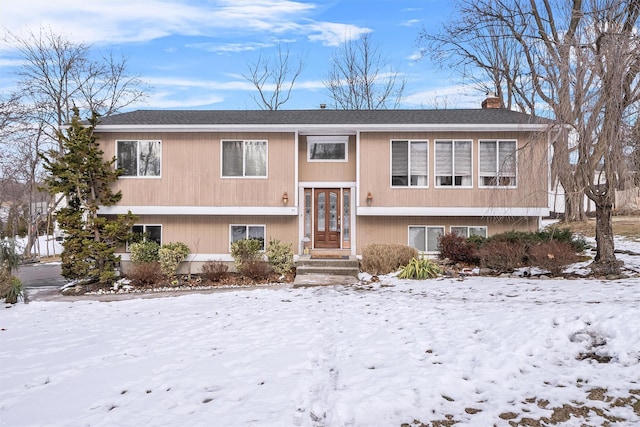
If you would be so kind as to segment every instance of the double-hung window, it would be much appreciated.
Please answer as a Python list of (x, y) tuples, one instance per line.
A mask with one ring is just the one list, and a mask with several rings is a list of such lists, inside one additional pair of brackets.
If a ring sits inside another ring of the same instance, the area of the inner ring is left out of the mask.
[(254, 225), (234, 224), (230, 226), (230, 244), (231, 244), (237, 241), (246, 239), (251, 240), (258, 240), (262, 242), (261, 250), (265, 250), (265, 231), (266, 227), (263, 225)]
[(253, 140), (251, 141), (222, 141), (222, 177), (267, 177), (267, 141), (261, 140)]
[(472, 141), (455, 141), (449, 140), (447, 141), (439, 140), (435, 142), (435, 171), (436, 187), (448, 186), (467, 187), (472, 186)]
[(517, 144), (515, 140), (496, 140), (486, 141), (479, 141), (479, 153), (480, 163), (479, 168), (480, 186), (490, 187), (493, 186), (500, 186), (515, 187), (517, 184), (516, 156)]
[(159, 177), (161, 173), (161, 141), (157, 140), (132, 140), (128, 141), (116, 141), (116, 154), (117, 161), (116, 166), (123, 171), (121, 176), (130, 177)]
[(396, 187), (424, 187), (428, 186), (428, 141), (408, 141), (410, 140), (398, 141), (395, 140), (391, 142), (391, 186)]
[[(138, 224), (132, 226), (131, 231), (132, 234), (136, 235), (135, 241), (153, 241), (160, 245), (162, 244), (162, 225), (156, 225)], [(129, 250), (129, 242), (127, 242), (126, 249), (127, 253)]]
[(409, 246), (413, 247), (421, 252), (433, 253), (438, 251), (438, 242), (439, 238), (444, 232), (444, 227), (436, 226), (409, 226)]
[(468, 238), (474, 236), (478, 236), (486, 238), (487, 236), (487, 226), (451, 226), (451, 232), (460, 236)]

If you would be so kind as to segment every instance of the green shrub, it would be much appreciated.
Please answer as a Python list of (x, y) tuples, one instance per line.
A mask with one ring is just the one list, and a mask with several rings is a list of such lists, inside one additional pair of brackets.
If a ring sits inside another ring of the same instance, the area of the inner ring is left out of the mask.
[(134, 263), (147, 263), (152, 262), (159, 261), (159, 253), (160, 245), (156, 242), (152, 240), (148, 240), (129, 244), (129, 247), (131, 255), (131, 261)]
[(4, 298), (5, 302), (11, 304), (16, 304), (23, 295), (23, 289), (22, 284), (19, 278), (13, 276), (6, 271), (0, 271), (0, 298)]
[(225, 277), (228, 271), (228, 266), (224, 263), (220, 261), (206, 261), (203, 265), (201, 275), (209, 280), (214, 282), (219, 281)]
[(577, 262), (578, 258), (571, 243), (564, 241), (557, 241), (553, 240), (551, 241), (541, 242), (529, 248), (529, 260), (531, 265), (544, 269), (550, 272), (552, 276), (560, 276), (567, 265)]
[(257, 281), (262, 280), (268, 278), (272, 271), (273, 271), (271, 265), (267, 262), (260, 260), (254, 259), (243, 262), (238, 272), (242, 275)]
[(414, 248), (406, 245), (392, 244), (370, 244), (363, 247), (362, 260), (362, 270), (373, 275), (388, 274), (397, 270), (401, 267), (408, 264), (412, 259), (418, 257), (418, 251)]
[(176, 275), (179, 265), (187, 256), (190, 252), (189, 247), (185, 244), (181, 242), (172, 242), (161, 246), (159, 250), (159, 257), (160, 267), (163, 274), (168, 277)]
[(269, 263), (275, 272), (279, 274), (285, 274), (291, 271), (293, 267), (293, 252), (290, 244), (286, 244), (276, 239), (270, 240), (266, 251), (266, 255)]
[(149, 285), (157, 283), (161, 281), (163, 277), (159, 262), (155, 261), (149, 262), (134, 262), (127, 276), (132, 281), (134, 285)]
[(236, 271), (240, 272), (243, 263), (261, 260), (262, 240), (254, 239), (241, 239), (243, 240), (238, 240), (232, 243), (231, 248), (231, 254), (234, 260), (236, 268)]
[(402, 279), (412, 279), (423, 280), (436, 277), (443, 272), (438, 265), (429, 259), (419, 256), (421, 257), (411, 259), (407, 265), (403, 267), (398, 277)]
[(577, 261), (576, 252), (583, 252), (587, 247), (586, 243), (582, 237), (576, 237), (570, 229), (551, 228), (534, 232), (510, 231), (489, 237), (480, 248), (479, 253), (480, 260), (483, 266), (502, 272), (510, 272), (519, 267), (534, 265), (548, 270), (555, 275), (560, 274), (566, 265)]
[(515, 269), (524, 265), (527, 254), (527, 244), (522, 242), (497, 239), (488, 239), (481, 247), (478, 254), (482, 266), (501, 272), (511, 272)]
[(467, 238), (467, 240), (468, 244), (473, 247), (476, 251), (483, 245), (486, 240), (486, 238), (482, 236), (478, 235), (472, 235)]
[(478, 262), (477, 251), (477, 244), (470, 241), (466, 238), (455, 233), (447, 233), (439, 236), (438, 241), (439, 259), (448, 259), (455, 263), (471, 263), (473, 264)]
[(4, 238), (6, 239), (0, 239), (0, 271), (4, 270), (10, 274), (17, 269), (20, 261), (19, 256), (16, 252), (15, 241), (12, 239)]
[(568, 243), (573, 247), (576, 252), (581, 252), (587, 248), (585, 240), (581, 237), (575, 236), (569, 228), (562, 229), (555, 227), (551, 227), (543, 230), (533, 232), (515, 231), (511, 231), (495, 235), (488, 238), (486, 242), (493, 241), (500, 241), (517, 242), (524, 244), (528, 247), (532, 246), (541, 242), (550, 241), (559, 241)]
[(583, 237), (574, 235), (571, 229), (567, 228), (549, 227), (537, 233), (541, 236), (541, 240), (550, 240), (567, 243), (571, 246), (574, 252), (582, 252), (588, 248), (588, 245)]

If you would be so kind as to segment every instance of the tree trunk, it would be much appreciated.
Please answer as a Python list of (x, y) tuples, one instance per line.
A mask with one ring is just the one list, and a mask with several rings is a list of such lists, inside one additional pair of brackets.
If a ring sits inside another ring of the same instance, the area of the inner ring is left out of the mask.
[(592, 268), (594, 273), (602, 275), (620, 275), (620, 264), (615, 256), (614, 237), (612, 225), (612, 203), (600, 203), (596, 202), (596, 234), (597, 250), (595, 259)]
[(565, 192), (565, 215), (564, 220), (567, 222), (574, 222), (583, 221), (587, 219), (584, 209), (584, 194), (581, 192)]

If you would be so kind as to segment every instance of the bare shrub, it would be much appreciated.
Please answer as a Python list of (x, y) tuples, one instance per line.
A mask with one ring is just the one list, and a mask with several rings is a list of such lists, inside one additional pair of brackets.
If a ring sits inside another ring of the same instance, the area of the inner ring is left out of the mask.
[(259, 260), (250, 260), (242, 263), (238, 272), (242, 275), (251, 279), (256, 280), (262, 280), (268, 278), (273, 271), (271, 265), (267, 262)]
[(396, 271), (401, 267), (406, 265), (414, 258), (418, 258), (418, 251), (414, 248), (406, 245), (392, 244), (369, 244), (364, 247), (362, 255), (362, 270), (372, 275), (387, 274)]
[(222, 280), (227, 274), (229, 266), (224, 263), (220, 261), (208, 261), (203, 264), (202, 269), (201, 275), (212, 282), (216, 282)]
[(578, 257), (570, 243), (563, 241), (557, 241), (553, 240), (551, 241), (541, 242), (529, 248), (529, 260), (532, 265), (549, 271), (553, 277), (561, 275), (565, 267), (570, 264), (574, 263), (578, 261)]
[(143, 262), (133, 263), (130, 271), (127, 275), (134, 285), (151, 285), (159, 282), (163, 279), (163, 275), (160, 266), (159, 262), (153, 261), (155, 262)]
[(482, 266), (501, 272), (510, 272), (519, 267), (523, 266), (526, 255), (526, 244), (519, 242), (515, 242), (503, 240), (488, 240), (480, 249), (478, 253)]
[(471, 263), (473, 264), (478, 262), (476, 244), (470, 243), (468, 239), (455, 233), (446, 233), (439, 237), (438, 241), (439, 259), (448, 259), (455, 263)]

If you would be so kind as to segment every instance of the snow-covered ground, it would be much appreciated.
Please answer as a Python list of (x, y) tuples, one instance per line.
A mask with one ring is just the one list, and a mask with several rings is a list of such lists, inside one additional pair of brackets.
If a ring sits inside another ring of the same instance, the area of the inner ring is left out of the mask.
[[(640, 397), (640, 276), (620, 280), (549, 280), (526, 278), (479, 278), (403, 281), (387, 275), (378, 282), (360, 286), (238, 290), (162, 298), (101, 302), (83, 299), (73, 302), (38, 301), (0, 308), (0, 426), (397, 426), (419, 420), (426, 424), (450, 415), (463, 426), (508, 426), (507, 415), (540, 419), (564, 404), (603, 409), (590, 411), (587, 418), (573, 419), (561, 425), (603, 425), (606, 416), (627, 420), (616, 425), (639, 425), (640, 415), (629, 405), (612, 406), (611, 399)], [(640, 269), (640, 256), (621, 255), (629, 267)], [(640, 252), (640, 243), (619, 241), (618, 247)], [(593, 399), (604, 393), (605, 400)]]
[[(56, 241), (54, 236), (50, 235), (45, 235), (37, 237), (31, 250), (31, 254), (38, 257), (52, 257), (61, 255), (63, 248), (62, 242)], [(25, 238), (18, 237), (16, 240), (16, 253), (23, 254), (27, 242)]]

